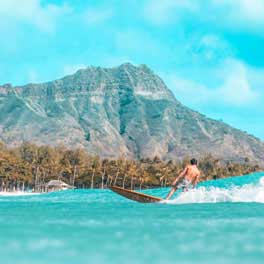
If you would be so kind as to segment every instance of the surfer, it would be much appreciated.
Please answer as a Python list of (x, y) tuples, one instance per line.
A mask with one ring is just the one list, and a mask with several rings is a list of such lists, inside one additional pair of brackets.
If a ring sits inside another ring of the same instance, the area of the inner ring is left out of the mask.
[(168, 200), (171, 198), (171, 197), (178, 189), (183, 188), (183, 191), (187, 191), (190, 188), (194, 188), (199, 180), (200, 176), (200, 172), (197, 166), (198, 163), (196, 159), (195, 160), (194, 158), (190, 160), (190, 164), (186, 166), (184, 170), (179, 174), (173, 182), (171, 191), (170, 191), (165, 199)]

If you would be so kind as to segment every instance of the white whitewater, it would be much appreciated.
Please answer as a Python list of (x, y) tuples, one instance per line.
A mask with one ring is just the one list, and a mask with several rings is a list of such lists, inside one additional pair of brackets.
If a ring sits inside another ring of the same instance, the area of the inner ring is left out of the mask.
[(26, 196), (37, 195), (41, 193), (24, 192), (20, 191), (15, 191), (17, 192), (0, 192), (0, 196)]
[(233, 202), (249, 202), (264, 203), (264, 177), (261, 177), (258, 183), (254, 184), (248, 184), (241, 186), (231, 186), (230, 188), (210, 187), (201, 187), (184, 193), (180, 193), (176, 198), (165, 203), (174, 204), (197, 203), (210, 203)]

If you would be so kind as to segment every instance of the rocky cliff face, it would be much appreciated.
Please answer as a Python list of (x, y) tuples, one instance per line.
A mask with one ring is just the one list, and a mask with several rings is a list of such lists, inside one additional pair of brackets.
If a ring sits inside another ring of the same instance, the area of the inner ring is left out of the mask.
[(123, 155), (133, 158), (137, 158), (159, 156), (165, 159), (178, 159), (188, 155), (198, 157), (207, 153), (211, 153), (221, 158), (235, 160), (243, 160), (246, 156), (252, 161), (263, 165), (264, 155), (264, 143), (253, 137), (224, 123), (210, 119), (184, 106), (176, 100), (174, 96), (161, 79), (150, 70), (147, 66), (143, 65), (137, 67), (130, 64), (124, 64), (115, 68), (90, 67), (79, 71), (74, 74), (55, 81), (41, 84), (29, 84), (24, 86), (14, 87), (8, 85), (0, 86), (0, 140), (11, 145), (17, 145), (24, 141), (30, 141), (40, 144), (47, 144), (54, 145), (63, 144), (72, 147), (85, 147), (89, 152), (106, 157), (116, 157)]

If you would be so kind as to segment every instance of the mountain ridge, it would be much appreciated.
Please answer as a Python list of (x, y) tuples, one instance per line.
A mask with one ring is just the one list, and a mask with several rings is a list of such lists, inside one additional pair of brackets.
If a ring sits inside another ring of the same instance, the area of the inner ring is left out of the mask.
[(225, 123), (209, 118), (185, 106), (178, 101), (160, 77), (156, 74), (146, 65), (135, 66), (130, 63), (126, 63), (114, 68), (90, 67), (79, 70), (75, 73), (53, 81), (37, 84), (30, 84), (19, 86), (4, 85), (0, 86), (0, 140), (10, 145), (17, 145), (24, 141), (32, 141), (38, 144), (47, 144), (54, 145), (63, 144), (70, 147), (83, 147), (93, 154), (111, 158), (123, 155), (132, 158), (141, 158), (158, 156), (164, 159), (181, 159), (185, 156), (201, 156), (208, 152), (222, 159), (242, 161), (247, 157), (253, 162), (263, 165), (264, 155), (264, 143), (256, 137), (248, 134)]

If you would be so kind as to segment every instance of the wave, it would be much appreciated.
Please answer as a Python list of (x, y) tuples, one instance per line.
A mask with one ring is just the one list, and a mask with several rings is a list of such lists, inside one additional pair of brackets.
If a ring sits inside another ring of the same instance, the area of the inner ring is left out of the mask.
[(233, 202), (247, 202), (264, 203), (264, 177), (261, 177), (257, 183), (247, 184), (240, 186), (231, 185), (229, 188), (224, 188), (212, 186), (207, 187), (203, 186), (196, 189), (191, 190), (187, 192), (182, 192), (174, 199), (164, 203), (174, 204), (197, 203), (210, 203)]
[(19, 191), (15, 191), (17, 192), (0, 192), (0, 196), (26, 196), (39, 195), (40, 193), (25, 192)]

